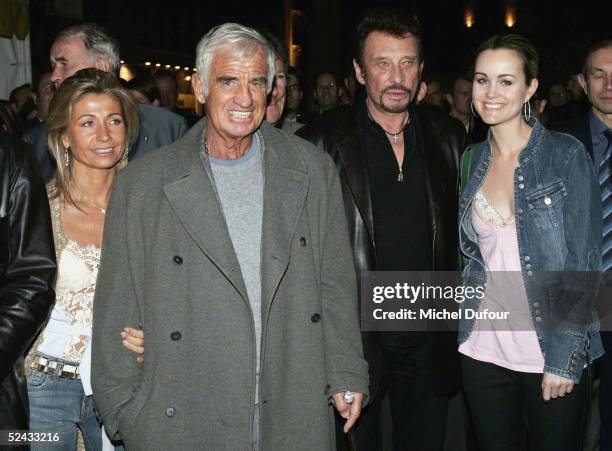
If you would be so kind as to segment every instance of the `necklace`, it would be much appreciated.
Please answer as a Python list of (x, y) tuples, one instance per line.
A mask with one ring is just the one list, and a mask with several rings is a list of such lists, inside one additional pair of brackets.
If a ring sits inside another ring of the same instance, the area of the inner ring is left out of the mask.
[(104, 207), (97, 205), (93, 203), (89, 204), (84, 204), (81, 202), (78, 203), (81, 205), (83, 205), (88, 207), (94, 210), (96, 210), (100, 212), (104, 215), (106, 214), (106, 206)]
[(406, 115), (403, 123), (399, 131), (395, 133), (390, 132), (385, 129), (381, 124), (374, 120), (369, 111), (368, 109), (368, 115), (370, 119), (378, 124), (385, 133), (392, 137), (393, 141), (395, 145), (399, 140), (400, 135), (408, 124), (410, 123), (410, 117), (407, 111)]
[[(400, 129), (397, 133), (392, 133), (388, 131), (379, 123), (375, 121), (368, 109), (368, 115), (370, 119), (374, 122), (388, 135), (392, 137), (394, 145), (398, 143), (400, 135), (408, 124), (410, 123), (410, 117), (407, 111), (406, 116), (404, 120), (403, 124)], [(402, 164), (398, 163), (398, 170), (397, 181), (400, 182), (404, 181)]]

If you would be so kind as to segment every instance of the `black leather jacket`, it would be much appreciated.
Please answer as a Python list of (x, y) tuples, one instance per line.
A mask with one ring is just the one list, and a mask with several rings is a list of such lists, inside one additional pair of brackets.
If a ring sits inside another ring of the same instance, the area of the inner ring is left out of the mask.
[[(410, 116), (417, 129), (417, 144), (423, 156), (431, 226), (433, 266), (430, 270), (445, 271), (455, 271), (458, 267), (458, 227), (457, 223), (459, 155), (466, 146), (466, 133), (461, 124), (434, 107), (421, 105), (410, 107)], [(341, 107), (324, 114), (319, 121), (299, 130), (297, 134), (331, 154), (339, 169), (354, 258), (357, 272), (376, 270), (376, 255), (372, 204), (366, 156), (364, 127), (367, 119), (366, 108), (361, 107)], [(433, 333), (433, 386), (436, 394), (450, 394), (460, 386), (456, 333)], [(364, 354), (370, 366), (371, 397), (377, 390), (380, 379), (381, 361), (381, 350), (380, 333), (363, 333)]]
[(48, 316), (55, 298), (52, 283), (56, 269), (49, 205), (44, 184), (36, 161), (28, 146), (10, 135), (0, 132), (0, 429), (28, 429), (27, 390), (22, 358)]

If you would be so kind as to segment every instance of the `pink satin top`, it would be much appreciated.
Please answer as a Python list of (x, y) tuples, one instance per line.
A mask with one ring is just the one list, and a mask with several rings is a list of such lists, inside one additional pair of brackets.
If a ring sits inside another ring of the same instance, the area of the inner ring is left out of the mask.
[(491, 363), (512, 370), (531, 373), (543, 373), (544, 360), (532, 321), (522, 276), (514, 216), (504, 219), (495, 209), (482, 192), (478, 191), (470, 209), (471, 221), (478, 238), (479, 246), (487, 272), (487, 283), (484, 296), (479, 307), (479, 312), (508, 312), (507, 320), (482, 318), (476, 320), (474, 327), (467, 340), (459, 346), (459, 352), (476, 360)]

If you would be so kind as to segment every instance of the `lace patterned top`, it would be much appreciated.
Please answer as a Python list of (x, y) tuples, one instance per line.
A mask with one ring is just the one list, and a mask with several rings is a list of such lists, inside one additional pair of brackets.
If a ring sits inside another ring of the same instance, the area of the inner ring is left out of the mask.
[(38, 352), (50, 357), (55, 357), (74, 362), (79, 362), (83, 359), (91, 339), (91, 335), (94, 293), (100, 258), (100, 248), (92, 244), (82, 245), (66, 237), (63, 232), (61, 222), (61, 207), (60, 202), (58, 198), (50, 200), (57, 262), (57, 277), (55, 286), (56, 296), (56, 302), (49, 320), (30, 354)]
[(479, 217), (487, 224), (493, 228), (501, 228), (513, 225), (515, 224), (514, 214), (507, 218), (505, 218), (495, 209), (481, 190), (478, 190), (473, 201), (473, 205)]

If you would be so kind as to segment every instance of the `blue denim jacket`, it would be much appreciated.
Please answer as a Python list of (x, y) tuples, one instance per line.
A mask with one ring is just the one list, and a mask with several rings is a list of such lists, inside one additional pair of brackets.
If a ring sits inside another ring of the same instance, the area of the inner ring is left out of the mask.
[[(583, 321), (559, 322), (560, 313), (554, 310), (560, 306), (553, 286), (543, 286), (539, 273), (553, 272), (586, 276), (576, 284), (585, 291), (596, 289), (589, 276), (596, 275), (600, 268), (600, 250), (602, 223), (601, 197), (593, 166), (582, 144), (569, 135), (546, 130), (537, 120), (531, 119), (532, 133), (526, 148), (519, 154), (519, 164), (514, 174), (514, 190), (515, 218), (520, 259), (530, 312), (545, 362), (544, 371), (579, 382), (585, 364), (602, 355), (603, 348), (599, 334), (599, 323), (592, 305), (587, 302), (583, 309)], [(486, 278), (485, 267), (469, 212), (474, 197), (485, 178), (492, 160), (489, 139), (479, 144), (472, 158), (468, 180), (462, 190), (459, 206), (460, 246), (468, 261), (463, 277), (465, 284), (483, 284)], [(459, 343), (466, 342), (474, 325), (474, 320), (463, 320), (460, 326)], [(464, 302), (463, 308), (478, 309), (479, 300), (474, 299)], [(550, 326), (556, 320), (555, 327)]]

